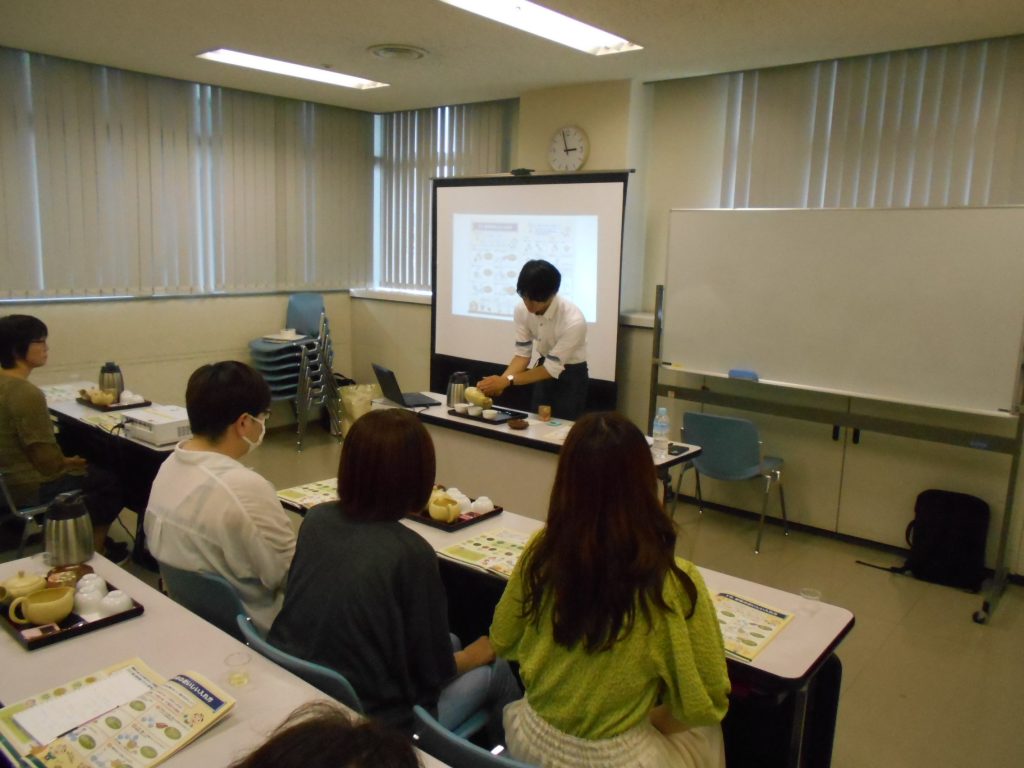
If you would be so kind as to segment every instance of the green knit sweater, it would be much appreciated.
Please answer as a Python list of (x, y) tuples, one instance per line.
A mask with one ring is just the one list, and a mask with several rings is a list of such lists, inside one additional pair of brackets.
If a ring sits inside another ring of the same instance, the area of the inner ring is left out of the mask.
[(519, 662), (530, 705), (546, 722), (567, 734), (586, 739), (604, 739), (620, 734), (639, 724), (656, 704), (666, 703), (675, 718), (692, 727), (719, 723), (727, 712), (730, 687), (721, 636), (714, 606), (698, 569), (692, 564), (677, 557), (677, 564), (697, 585), (698, 601), (692, 618), (685, 620), (691, 602), (676, 576), (668, 576), (662, 593), (672, 612), (653, 611), (650, 627), (638, 611), (634, 628), (606, 651), (587, 653), (580, 644), (571, 650), (556, 644), (552, 635), (550, 594), (545, 599), (539, 627), (521, 616), (523, 587), (521, 568), (528, 556), (529, 548), (516, 567), (496, 609), (489, 634), (497, 655)]

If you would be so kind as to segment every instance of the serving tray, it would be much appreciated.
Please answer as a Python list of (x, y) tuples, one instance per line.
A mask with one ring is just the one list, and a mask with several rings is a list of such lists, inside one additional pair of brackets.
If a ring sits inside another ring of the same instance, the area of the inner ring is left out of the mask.
[(451, 523), (446, 523), (432, 519), (425, 510), (406, 514), (405, 518), (448, 532), (455, 532), (499, 514), (503, 511), (503, 507), (497, 506), (492, 511), (481, 513), (467, 512), (462, 514)]
[(461, 413), (452, 408), (447, 411), (449, 415), (473, 421), (481, 422), (485, 424), (498, 425), (502, 424), (512, 419), (519, 418), (527, 419), (528, 414), (508, 409), (494, 408), (497, 412), (497, 416), (493, 419), (485, 419), (482, 415), (478, 416), (474, 416), (467, 413)]
[(146, 400), (136, 403), (132, 403), (126, 404), (116, 403), (109, 405), (102, 405), (93, 403), (85, 397), (77, 397), (76, 402), (90, 408), (104, 412), (111, 412), (144, 407), (152, 405), (151, 401)]
[[(39, 625), (28, 624), (20, 625), (10, 619), (7, 606), (3, 606), (3, 619), (2, 623), (20, 644), (29, 651), (59, 642), (118, 623), (142, 614), (145, 607), (133, 598), (131, 607), (124, 611), (107, 616), (90, 619), (73, 612), (59, 623)], [(109, 592), (118, 588), (108, 583)]]

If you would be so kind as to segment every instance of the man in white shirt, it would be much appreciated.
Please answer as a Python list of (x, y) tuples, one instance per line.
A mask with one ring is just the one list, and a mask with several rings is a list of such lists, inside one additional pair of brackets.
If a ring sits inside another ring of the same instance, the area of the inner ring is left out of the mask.
[[(514, 357), (501, 375), (484, 377), (477, 385), (489, 397), (498, 397), (510, 386), (532, 386), (531, 410), (536, 412), (541, 404), (551, 405), (553, 416), (574, 420), (584, 411), (589, 379), (586, 358), (587, 323), (580, 309), (572, 302), (558, 294), (562, 276), (555, 266), (544, 260), (529, 260), (521, 269), (517, 283), (517, 292), (523, 301), (514, 310), (516, 336)], [(539, 359), (534, 368), (529, 367), (535, 352)]]
[(279, 503), (273, 485), (238, 461), (262, 442), (271, 400), (270, 390), (260, 374), (242, 362), (226, 361), (200, 367), (191, 376), (186, 389), (186, 405), (193, 437), (180, 443), (160, 468), (153, 484), (144, 524), (148, 547), (157, 561), (186, 570), (216, 572), (232, 583), (259, 629), (268, 630), (282, 605), (286, 578), (295, 549), (296, 537), (288, 516)]

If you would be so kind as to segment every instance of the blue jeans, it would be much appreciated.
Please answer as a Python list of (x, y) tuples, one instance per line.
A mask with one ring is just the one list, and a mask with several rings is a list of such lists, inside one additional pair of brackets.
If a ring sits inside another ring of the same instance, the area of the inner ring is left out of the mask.
[[(507, 662), (499, 658), (491, 664), (476, 668), (456, 677), (441, 691), (438, 702), (438, 722), (446, 728), (452, 731), (477, 711), (485, 708), (489, 716), (487, 728), (488, 738), (495, 744), (504, 742), (502, 714), (505, 705), (521, 698), (523, 694)], [(456, 636), (452, 635), (453, 650), (461, 650), (461, 644)]]

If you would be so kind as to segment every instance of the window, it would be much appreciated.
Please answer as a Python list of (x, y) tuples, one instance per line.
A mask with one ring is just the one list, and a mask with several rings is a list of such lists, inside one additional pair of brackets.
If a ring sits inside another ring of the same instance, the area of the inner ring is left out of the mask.
[(344, 287), (367, 282), (372, 232), (373, 117), (366, 113), (166, 79), (0, 48), (0, 265), (5, 276), (0, 298), (19, 298), (220, 293)]
[(509, 100), (376, 115), (375, 122), (374, 276), (372, 286), (381, 289), (430, 292), (431, 288), (431, 178), (507, 172), (510, 168), (518, 101)]
[(1024, 37), (1014, 37), (730, 74), (728, 88), (721, 207), (873, 207), (987, 206), (1024, 203)]

